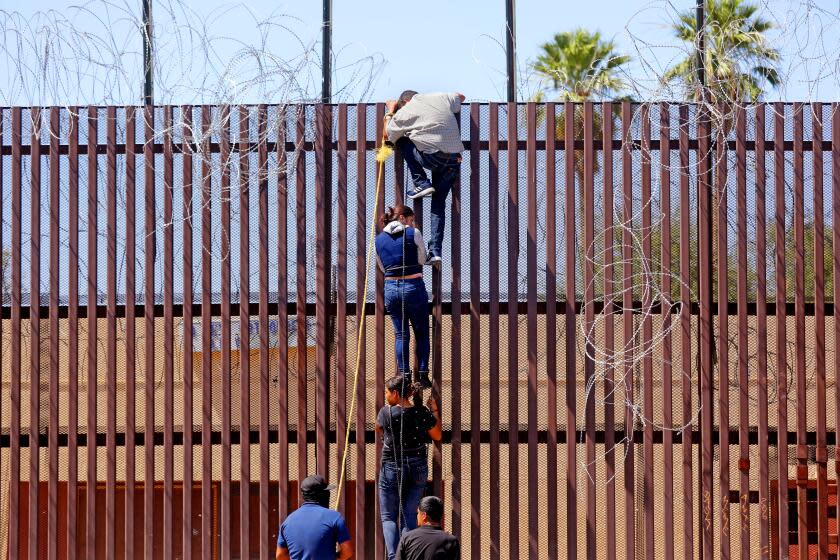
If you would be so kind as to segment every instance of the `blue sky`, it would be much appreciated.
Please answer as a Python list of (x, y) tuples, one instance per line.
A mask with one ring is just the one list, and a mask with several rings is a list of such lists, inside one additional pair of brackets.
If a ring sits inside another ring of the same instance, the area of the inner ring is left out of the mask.
[[(334, 0), (334, 45), (337, 72), (334, 90), (341, 92), (340, 101), (383, 100), (406, 88), (421, 90), (461, 90), (469, 100), (505, 100), (504, 48), (505, 19), (504, 0), (425, 0), (421, 2), (374, 2), (370, 0)], [(693, 8), (694, 0), (625, 1), (621, 0), (521, 0), (517, 3), (518, 65), (520, 73), (520, 100), (530, 97), (539, 87), (527, 65), (538, 55), (539, 46), (556, 32), (579, 27), (601, 31), (606, 38), (615, 39), (618, 50), (634, 57), (628, 74), (644, 97), (675, 97), (659, 88), (655, 77), (687, 51), (672, 38), (668, 26), (679, 11)], [(775, 23), (773, 42), (783, 53), (784, 88), (768, 95), (768, 99), (839, 100), (840, 1), (836, 0), (757, 0), (764, 15)], [(308, 49), (311, 56), (320, 54), (321, 1), (317, 0), (278, 2), (258, 0), (236, 3), (229, 0), (184, 1), (185, 5), (205, 20), (207, 33), (221, 39), (213, 45), (213, 65), (224, 66), (244, 45), (260, 47), (279, 59), (293, 59)], [(28, 18), (37, 10), (53, 10), (72, 19), (79, 28), (104, 29), (97, 17), (115, 20), (116, 45), (126, 54), (124, 72), (118, 79), (132, 82), (119, 97), (140, 95), (134, 81), (141, 39), (115, 8), (107, 15), (100, 0), (88, 5), (91, 14), (71, 8), (77, 3), (57, 0), (41, 0), (13, 7)], [(166, 67), (161, 81), (195, 82), (206, 75), (206, 65), (184, 54), (175, 62), (172, 53), (186, 50), (164, 26), (166, 1), (156, 0), (154, 10), (161, 27), (157, 29)], [(311, 57), (297, 66), (302, 89), (315, 96), (320, 86), (316, 59)], [(51, 102), (55, 92), (36, 94), (8, 88), (3, 103)], [(375, 72), (374, 86), (345, 89), (353, 80), (351, 71)], [(288, 27), (261, 34), (257, 22), (279, 14), (289, 15), (277, 21)], [(7, 84), (16, 69), (0, 56), (0, 79)], [(115, 0), (116, 5), (139, 17), (140, 1)], [(184, 83), (170, 102), (188, 101)], [(368, 56), (373, 57), (369, 65), (355, 66), (351, 63)], [(84, 89), (84, 76), (78, 84), (66, 76), (71, 88)], [(10, 47), (9, 20), (5, 20), (6, 48)], [(93, 93), (83, 93), (78, 101), (92, 102)], [(240, 100), (256, 101), (254, 90)], [(247, 63), (236, 59), (231, 66), (247, 67)]]

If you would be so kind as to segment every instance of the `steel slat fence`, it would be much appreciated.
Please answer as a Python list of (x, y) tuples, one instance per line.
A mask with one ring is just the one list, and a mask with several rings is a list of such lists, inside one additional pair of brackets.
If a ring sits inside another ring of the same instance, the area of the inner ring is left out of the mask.
[[(426, 277), (432, 303), (432, 372), (444, 418), (445, 436), (430, 455), (430, 489), (447, 501), (447, 522), (471, 557), (828, 557), (837, 553), (837, 445), (840, 322), (834, 312), (840, 263), (832, 248), (840, 241), (840, 115), (836, 104), (776, 104), (729, 108), (623, 103), (470, 104), (460, 115), (466, 152), (449, 204), (444, 265)], [(0, 432), (0, 495), (5, 513), (0, 551), (11, 557), (271, 557), (279, 522), (299, 504), (297, 482), (315, 470), (335, 481), (347, 450), (347, 481), (339, 498), (360, 558), (384, 556), (375, 488), (382, 443), (372, 428), (387, 376), (395, 371), (391, 329), (386, 325), (381, 271), (371, 275), (367, 301), (361, 301), (368, 238), (385, 206), (403, 201), (407, 178), (399, 152), (378, 177), (374, 151), (381, 144), (383, 105), (0, 108), (0, 243), (3, 249)], [(415, 200), (418, 227), (430, 223), (422, 200)], [(363, 340), (356, 394), (353, 390), (358, 335)], [(373, 322), (359, 333), (363, 313)]]

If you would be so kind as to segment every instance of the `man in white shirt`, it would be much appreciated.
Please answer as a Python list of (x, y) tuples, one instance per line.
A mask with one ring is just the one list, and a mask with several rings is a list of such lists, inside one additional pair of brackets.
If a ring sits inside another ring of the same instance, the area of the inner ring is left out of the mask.
[[(438, 93), (420, 94), (411, 90), (405, 90), (398, 99), (386, 101), (385, 130), (388, 140), (398, 146), (410, 171), (414, 187), (408, 190), (407, 198), (413, 199), (431, 195), (430, 235), (427, 264), (440, 265), (445, 224), (446, 199), (460, 171), (461, 153), (464, 149), (455, 115), (459, 112), (465, 97), (459, 93)], [(426, 173), (426, 168), (432, 172), (431, 182)]]

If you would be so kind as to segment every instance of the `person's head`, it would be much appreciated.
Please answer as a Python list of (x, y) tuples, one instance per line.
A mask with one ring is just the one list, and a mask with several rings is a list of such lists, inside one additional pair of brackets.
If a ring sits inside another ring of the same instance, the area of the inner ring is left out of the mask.
[(418, 526), (427, 525), (440, 525), (443, 517), (443, 503), (441, 499), (436, 496), (427, 496), (422, 498), (418, 506), (417, 513), (417, 520)]
[(416, 91), (412, 90), (404, 90), (400, 95), (397, 101), (396, 110), (400, 109), (408, 103), (417, 93)]
[(329, 507), (330, 495), (330, 491), (334, 489), (335, 485), (328, 485), (323, 476), (319, 475), (311, 475), (303, 480), (300, 485), (301, 494), (304, 502), (311, 503), (316, 503), (324, 507)]
[(398, 221), (407, 227), (414, 227), (414, 220), (415, 216), (412, 208), (402, 204), (398, 204), (393, 207), (388, 208), (384, 214), (380, 218), (380, 225), (383, 227), (389, 223), (396, 220)]
[(403, 375), (397, 375), (388, 380), (385, 384), (385, 397), (388, 404), (392, 406), (399, 404), (402, 399), (409, 399), (420, 391), (419, 385), (412, 383)]

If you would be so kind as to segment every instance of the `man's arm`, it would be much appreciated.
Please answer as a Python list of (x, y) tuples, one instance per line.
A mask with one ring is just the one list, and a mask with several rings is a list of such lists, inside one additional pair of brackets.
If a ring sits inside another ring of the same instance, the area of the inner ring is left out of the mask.
[(461, 109), (461, 105), (466, 99), (464, 95), (460, 93), (455, 92), (445, 94), (449, 101), (451, 113), (459, 113)]
[(442, 425), (438, 407), (433, 394), (430, 394), (426, 404), (427, 408), (429, 409), (435, 420), (435, 425), (427, 431), (428, 434), (433, 441), (440, 441), (442, 437)]
[(375, 422), (375, 430), (378, 434), (383, 435), (384, 431), (382, 423), (382, 418), (384, 407), (382, 411), (381, 409), (377, 415)]
[(276, 560), (285, 560), (290, 559), (288, 544), (284, 536), (284, 530), (285, 522), (279, 527), (276, 551), (276, 555), (275, 556)]
[(339, 542), (339, 551), (336, 557), (340, 560), (346, 560), (352, 558), (353, 554), (353, 550), (351, 538), (345, 522), (343, 518), (340, 514), (336, 513), (333, 527), (335, 542)]
[[(394, 115), (396, 111), (397, 100), (388, 100), (385, 102), (386, 110), (383, 122), (383, 140), (385, 141), (396, 142), (404, 133), (401, 131), (394, 130), (392, 123)], [(392, 130), (388, 130), (390, 126)]]
[(352, 541), (349, 540), (339, 544), (339, 551), (337, 556), (338, 560), (347, 560), (353, 557), (353, 550)]
[(384, 121), (383, 133), (384, 137), (383, 140), (395, 143), (409, 131), (409, 128), (395, 121), (396, 116), (390, 116), (386, 115)]

